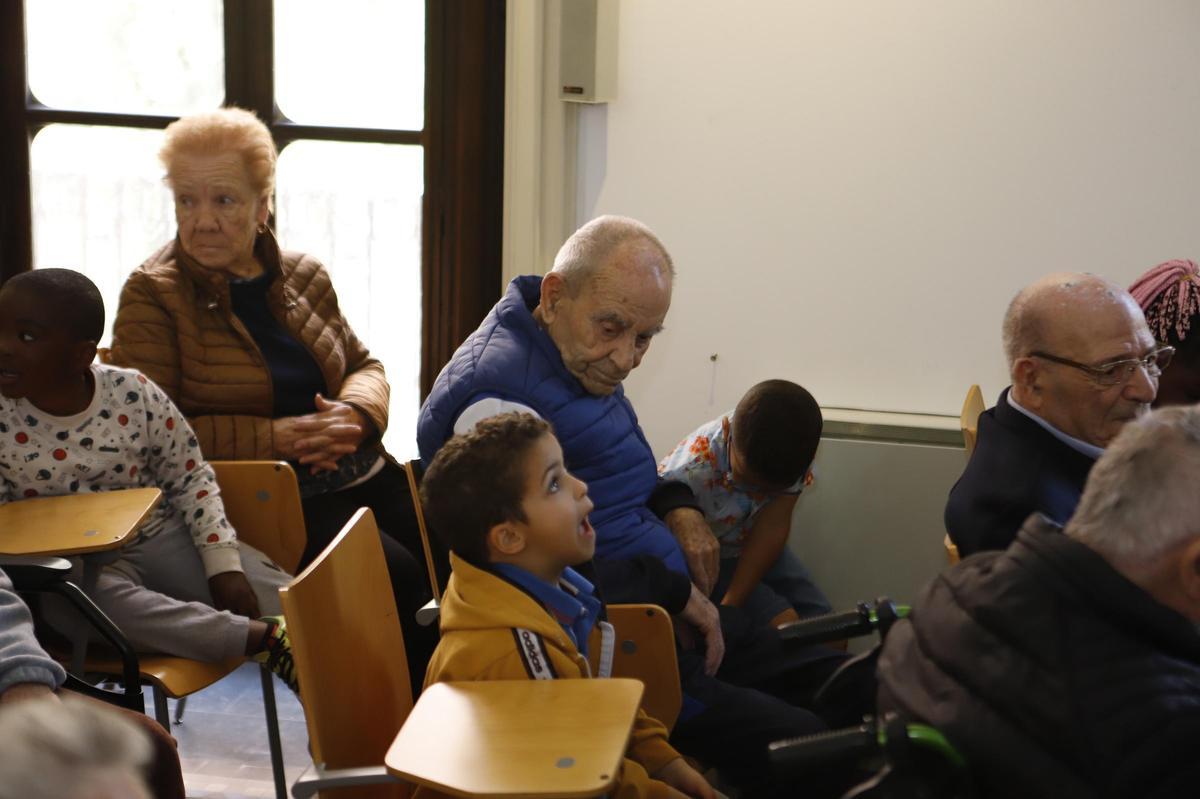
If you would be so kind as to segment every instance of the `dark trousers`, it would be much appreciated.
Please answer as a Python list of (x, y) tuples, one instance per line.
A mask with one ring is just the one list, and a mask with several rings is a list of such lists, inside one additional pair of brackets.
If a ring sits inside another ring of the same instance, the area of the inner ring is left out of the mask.
[[(307, 546), (300, 564), (301, 570), (319, 555), (360, 507), (372, 509), (381, 532), (381, 541), (401, 622), (414, 697), (420, 692), (427, 665), (437, 641), (436, 625), (425, 629), (416, 624), (415, 614), (431, 597), (430, 585), (412, 498), (403, 469), (389, 459), (381, 471), (364, 483), (344, 490), (308, 497), (302, 501), (307, 533)], [(440, 554), (436, 560), (444, 559), (448, 571), (448, 557)]]
[(695, 650), (679, 650), (680, 676), (686, 703), (670, 739), (680, 751), (719, 769), (725, 779), (739, 786), (744, 796), (773, 796), (777, 790), (771, 784), (767, 758), (767, 746), (774, 741), (823, 731), (828, 727), (823, 719), (811, 710), (815, 693), (848, 656), (821, 646), (793, 647), (782, 642), (776, 631), (757, 622), (737, 608), (722, 606), (720, 612), (727, 653), (715, 678), (704, 675), (702, 653)]

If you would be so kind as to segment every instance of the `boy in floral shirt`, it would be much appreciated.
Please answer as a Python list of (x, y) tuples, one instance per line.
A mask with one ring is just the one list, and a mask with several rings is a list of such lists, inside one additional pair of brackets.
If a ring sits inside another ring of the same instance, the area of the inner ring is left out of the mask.
[(723, 604), (743, 607), (754, 616), (775, 626), (832, 610), (826, 597), (814, 584), (806, 568), (786, 546), (793, 508), (804, 486), (812, 481), (810, 468), (821, 436), (822, 416), (816, 401), (804, 388), (785, 380), (770, 380), (752, 386), (733, 411), (701, 426), (659, 463), (660, 477), (685, 482), (691, 487), (721, 548), (720, 572), (711, 598)]

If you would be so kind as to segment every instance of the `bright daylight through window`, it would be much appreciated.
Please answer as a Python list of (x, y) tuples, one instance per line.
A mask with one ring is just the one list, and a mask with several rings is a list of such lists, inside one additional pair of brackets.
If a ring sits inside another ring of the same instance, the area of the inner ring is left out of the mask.
[[(385, 365), (392, 389), (387, 449), (400, 458), (414, 457), (421, 351), (421, 244), (424, 150), (420, 145), (364, 142), (299, 140), (285, 144), (278, 163), (276, 230), (282, 247), (312, 253), (329, 268), (344, 312), (358, 335)], [(29, 86), (37, 101), (51, 108), (169, 118), (220, 106), (226, 97), (224, 8), (220, 0), (190, 0), (186, 3), (145, 0), (38, 0), (26, 3)], [(55, 123), (38, 130), (31, 148), (34, 266), (64, 266), (86, 272), (103, 291), (110, 327), (121, 287), (128, 273), (175, 234), (173, 208), (157, 157), (162, 132), (144, 128)], [(336, 6), (315, 0), (276, 0), (274, 7), (274, 100), (284, 118), (298, 124), (420, 132), (424, 124), (425, 8), (424, 0), (341, 0)]]

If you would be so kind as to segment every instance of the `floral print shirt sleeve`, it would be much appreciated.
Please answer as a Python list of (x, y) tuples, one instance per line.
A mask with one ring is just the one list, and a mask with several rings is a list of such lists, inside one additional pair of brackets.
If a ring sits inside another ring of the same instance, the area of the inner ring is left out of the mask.
[[(660, 478), (683, 481), (690, 486), (721, 546), (721, 557), (738, 557), (746, 535), (752, 527), (755, 514), (770, 501), (771, 495), (741, 487), (733, 479), (729, 456), (729, 433), (734, 413), (729, 412), (703, 425), (686, 438), (659, 463)], [(798, 494), (804, 486), (802, 479), (784, 493)]]

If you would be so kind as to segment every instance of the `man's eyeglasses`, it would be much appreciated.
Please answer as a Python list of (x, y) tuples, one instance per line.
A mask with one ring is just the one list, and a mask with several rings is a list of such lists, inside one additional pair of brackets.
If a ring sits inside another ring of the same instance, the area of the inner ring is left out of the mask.
[(1039, 351), (1031, 352), (1029, 356), (1040, 358), (1080, 370), (1088, 374), (1098, 385), (1107, 386), (1123, 385), (1131, 379), (1136, 370), (1140, 367), (1144, 368), (1148, 376), (1154, 378), (1158, 377), (1169, 364), (1175, 352), (1175, 348), (1171, 346), (1163, 346), (1140, 358), (1125, 359), (1094, 365), (1089, 365)]

